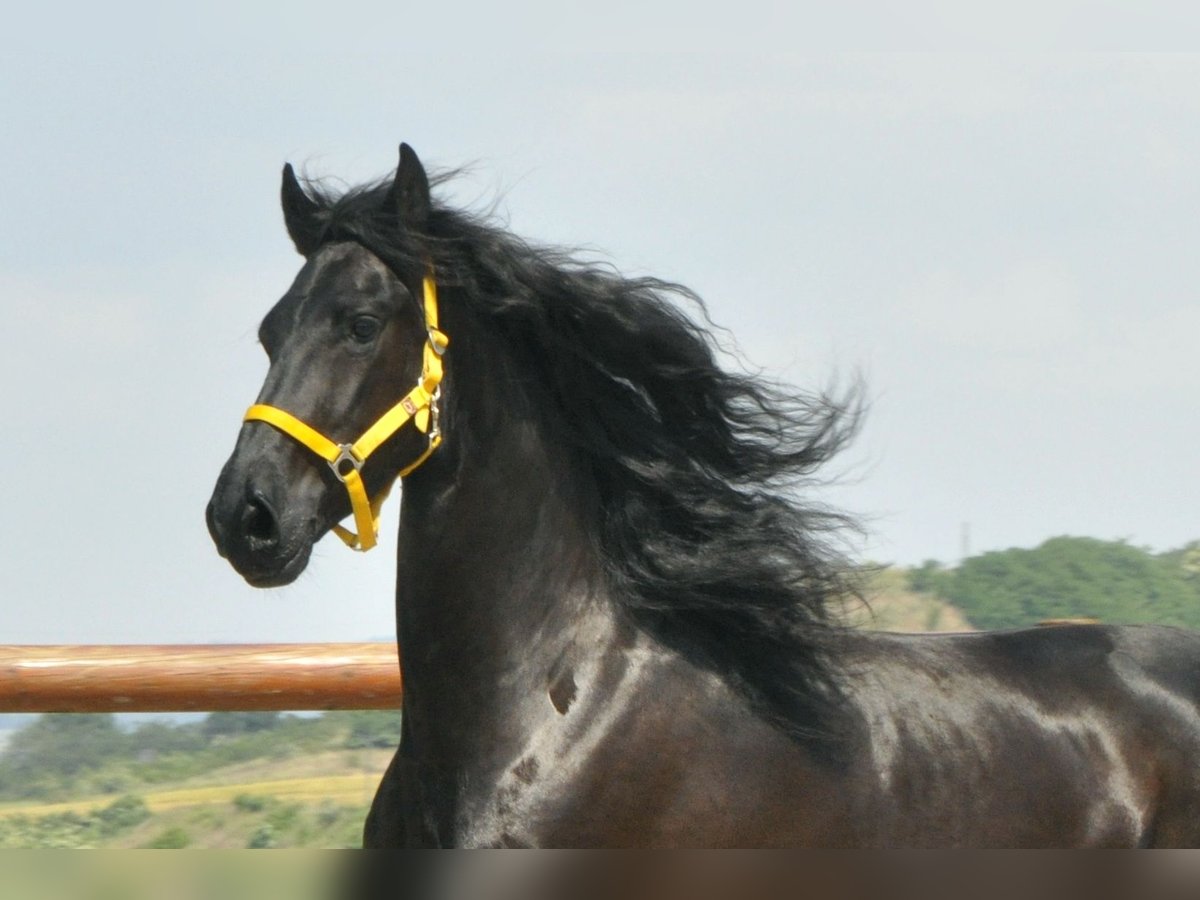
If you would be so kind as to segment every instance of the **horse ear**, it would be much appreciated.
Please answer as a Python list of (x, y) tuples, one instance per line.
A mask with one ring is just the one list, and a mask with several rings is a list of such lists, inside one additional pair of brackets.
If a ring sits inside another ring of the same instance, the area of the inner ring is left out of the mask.
[(309, 256), (319, 245), (322, 227), (319, 217), (320, 208), (313, 200), (309, 198), (300, 184), (290, 163), (283, 167), (281, 199), (286, 228), (298, 252), (305, 257)]
[(425, 171), (414, 150), (406, 143), (401, 143), (399, 150), (399, 163), (394, 181), (389, 191), (385, 202), (395, 210), (406, 227), (420, 230), (427, 222), (430, 212), (431, 204), (429, 182)]

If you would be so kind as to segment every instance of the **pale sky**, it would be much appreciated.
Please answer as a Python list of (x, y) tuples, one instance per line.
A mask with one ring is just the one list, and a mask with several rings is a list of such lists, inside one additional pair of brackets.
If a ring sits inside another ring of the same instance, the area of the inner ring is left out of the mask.
[(387, 512), (381, 549), (356, 555), (327, 537), (295, 586), (267, 592), (251, 590), (215, 552), (204, 527), (203, 507), (266, 369), (255, 327), (300, 266), (283, 230), (276, 192), (284, 161), (351, 183), (388, 172), (404, 139), (432, 166), (473, 165), (453, 199), (497, 206), (513, 230), (538, 241), (592, 246), (628, 274), (657, 274), (697, 289), (752, 363), (807, 389), (861, 372), (872, 404), (861, 440), (836, 469), (849, 479), (824, 498), (866, 517), (870, 533), (858, 558), (903, 563), (956, 559), (965, 522), (974, 552), (1035, 544), (1058, 533), (1124, 539), (1162, 551), (1200, 537), (1197, 392), (1200, 376), (1200, 58), (1183, 56), (737, 54), (704, 47), (685, 54), (640, 49), (468, 53), (363, 19), (339, 24), (337, 11), (309, 20), (253, 21), (245, 37), (218, 40), (212, 20), (158, 20), (166, 43), (100, 18), (72, 35), (53, 31), (49, 13), (10, 33), (1, 56), (0, 366), (8, 435), (0, 542), (2, 643), (349, 640), (391, 635), (396, 499)]

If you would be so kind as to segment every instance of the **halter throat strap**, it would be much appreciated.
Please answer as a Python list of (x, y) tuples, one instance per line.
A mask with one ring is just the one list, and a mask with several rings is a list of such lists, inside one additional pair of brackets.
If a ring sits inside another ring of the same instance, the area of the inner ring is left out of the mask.
[(258, 421), (265, 422), (298, 442), (326, 461), (335, 475), (346, 486), (357, 533), (336, 524), (332, 529), (347, 546), (355, 550), (366, 551), (377, 545), (380, 511), (395, 479), (369, 500), (360, 471), (371, 454), (411, 420), (416, 429), (429, 437), (425, 449), (412, 461), (398, 472), (395, 478), (402, 478), (423, 464), (439, 446), (442, 439), (439, 424), (440, 383), (444, 374), (443, 357), (450, 340), (439, 328), (436, 284), (431, 272), (423, 278), (423, 305), (427, 339), (423, 348), (422, 372), (414, 388), (366, 429), (360, 437), (351, 443), (337, 443), (285, 410), (265, 404), (253, 404), (245, 414), (243, 422)]

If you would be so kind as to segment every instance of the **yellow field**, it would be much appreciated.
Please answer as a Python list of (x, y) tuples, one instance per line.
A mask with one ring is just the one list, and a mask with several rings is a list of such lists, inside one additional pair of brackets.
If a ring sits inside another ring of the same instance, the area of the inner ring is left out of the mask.
[[(377, 773), (355, 773), (334, 776), (295, 778), (167, 790), (140, 794), (150, 811), (155, 813), (191, 806), (231, 802), (238, 794), (262, 795), (295, 802), (316, 802), (326, 801), (347, 806), (369, 804), (380, 781)], [(6, 804), (0, 807), (0, 817), (19, 815), (38, 817), (67, 812), (84, 813), (110, 805), (116, 799), (112, 794), (57, 803), (29, 804)]]

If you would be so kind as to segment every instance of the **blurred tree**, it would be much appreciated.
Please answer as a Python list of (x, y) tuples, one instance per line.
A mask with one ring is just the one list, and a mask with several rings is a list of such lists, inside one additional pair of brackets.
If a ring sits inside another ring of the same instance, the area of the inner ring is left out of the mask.
[(201, 728), (204, 735), (210, 738), (223, 735), (241, 735), (250, 733), (274, 730), (282, 724), (282, 715), (277, 712), (213, 712), (206, 717)]
[(113, 714), (50, 714), (41, 716), (13, 735), (0, 761), (0, 790), (12, 796), (40, 797), (49, 795), (69, 784), (82, 772), (99, 768), (114, 757), (129, 751), (129, 737), (118, 729)]
[(973, 624), (984, 629), (1022, 626), (1053, 618), (1096, 618), (1109, 623), (1153, 623), (1200, 627), (1200, 580), (1191, 578), (1182, 561), (1187, 555), (1177, 551), (1159, 556), (1126, 543), (1075, 537), (1055, 537), (1032, 549), (1014, 549), (988, 553), (966, 560), (940, 583), (940, 593), (961, 609)]
[(394, 749), (399, 745), (401, 716), (398, 711), (380, 710), (361, 710), (347, 713), (346, 717), (350, 720), (350, 731), (345, 744), (347, 748), (381, 748)]
[(142, 759), (168, 753), (191, 752), (199, 750), (206, 746), (208, 740), (201, 727), (195, 724), (176, 724), (160, 721), (151, 721), (139, 725), (130, 735), (130, 743), (137, 758)]
[(951, 576), (939, 561), (930, 559), (925, 561), (919, 566), (908, 571), (907, 578), (909, 589), (918, 592), (944, 596), (946, 580)]
[(1200, 541), (1194, 541), (1181, 548), (1180, 553), (1180, 566), (1189, 578), (1200, 578)]

